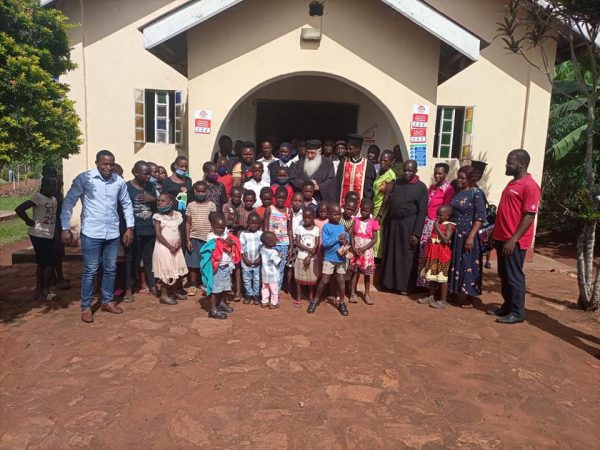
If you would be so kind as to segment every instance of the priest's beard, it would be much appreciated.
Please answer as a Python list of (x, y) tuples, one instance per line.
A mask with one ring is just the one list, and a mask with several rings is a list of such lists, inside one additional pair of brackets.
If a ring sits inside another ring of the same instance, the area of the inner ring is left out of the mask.
[(321, 155), (317, 155), (314, 159), (311, 160), (307, 158), (304, 161), (304, 171), (306, 175), (310, 178), (313, 176), (320, 167), (322, 163), (322, 157)]

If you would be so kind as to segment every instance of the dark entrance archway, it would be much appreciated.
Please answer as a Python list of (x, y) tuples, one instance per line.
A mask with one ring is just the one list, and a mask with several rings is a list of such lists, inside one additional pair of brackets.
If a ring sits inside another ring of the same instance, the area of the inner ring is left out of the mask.
[(357, 131), (359, 106), (355, 104), (335, 102), (301, 101), (294, 100), (257, 100), (256, 109), (256, 133), (257, 143), (262, 141), (273, 135), (286, 139), (294, 137), (323, 139), (328, 138), (336, 139)]

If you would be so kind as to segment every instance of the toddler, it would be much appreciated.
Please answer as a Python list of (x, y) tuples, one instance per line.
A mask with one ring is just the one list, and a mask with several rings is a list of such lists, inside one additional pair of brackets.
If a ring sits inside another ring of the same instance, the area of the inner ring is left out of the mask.
[(261, 219), (257, 213), (253, 212), (248, 216), (247, 229), (240, 232), (240, 239), (242, 259), (241, 266), (245, 292), (243, 303), (248, 305), (251, 301), (255, 304), (260, 304), (260, 289), (261, 261), (260, 256), (262, 231), (259, 230), (261, 223)]
[[(452, 251), (450, 247), (450, 243), (455, 229), (455, 224), (449, 220), (452, 214), (452, 207), (449, 205), (442, 205), (437, 210), (437, 219), (434, 223), (432, 232), (427, 247), (424, 265), (420, 275), (429, 282), (429, 286), (430, 292), (428, 297), (417, 301), (422, 304), (429, 304), (431, 307), (440, 309), (448, 307), (447, 299), (448, 285), (448, 272), (452, 257)], [(440, 296), (440, 300), (435, 300), (436, 285), (439, 286)]]
[(263, 245), (260, 251), (261, 261), (262, 293), (261, 308), (267, 308), (274, 309), (279, 307), (280, 277), (280, 266), (283, 266), (283, 257), (286, 256), (277, 250), (277, 238), (276, 234), (270, 231), (262, 232), (261, 241)]

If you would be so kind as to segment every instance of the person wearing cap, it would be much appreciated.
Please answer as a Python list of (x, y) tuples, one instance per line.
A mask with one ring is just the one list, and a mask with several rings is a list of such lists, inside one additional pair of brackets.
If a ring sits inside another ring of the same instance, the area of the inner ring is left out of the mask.
[(301, 191), (304, 183), (308, 181), (312, 182), (315, 190), (314, 197), (317, 201), (321, 201), (332, 202), (337, 200), (335, 193), (335, 174), (333, 164), (329, 159), (325, 158), (321, 155), (321, 141), (317, 140), (308, 140), (306, 144), (307, 148), (306, 158), (301, 159), (290, 167), (289, 174), (290, 180), (296, 191)]
[(280, 143), (278, 154), (278, 159), (268, 164), (268, 171), (270, 180), (275, 180), (277, 177), (277, 168), (284, 166), (289, 168), (293, 163), (293, 148), (292, 144), (287, 142)]
[(373, 195), (373, 186), (376, 175), (375, 167), (369, 160), (361, 155), (361, 151), (363, 142), (363, 136), (356, 134), (350, 134), (347, 138), (347, 157), (338, 171), (338, 185), (340, 188), (339, 202), (343, 206), (344, 200), (347, 193), (351, 191), (356, 192), (359, 199), (366, 198), (372, 199)]

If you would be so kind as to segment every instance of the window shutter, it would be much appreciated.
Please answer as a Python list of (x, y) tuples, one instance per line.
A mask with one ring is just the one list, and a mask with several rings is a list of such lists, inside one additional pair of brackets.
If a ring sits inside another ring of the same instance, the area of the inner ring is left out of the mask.
[(175, 138), (174, 140), (176, 145), (182, 145), (183, 130), (182, 125), (183, 112), (182, 95), (182, 91), (175, 91), (175, 118), (174, 116), (175, 124)]
[(475, 106), (470, 106), (465, 108), (464, 115), (464, 119), (462, 141), (462, 147), (461, 152), (460, 159), (472, 159), (473, 149), (473, 128), (474, 112)]
[(134, 89), (134, 142), (139, 143), (146, 143), (145, 115), (145, 94), (143, 89)]

